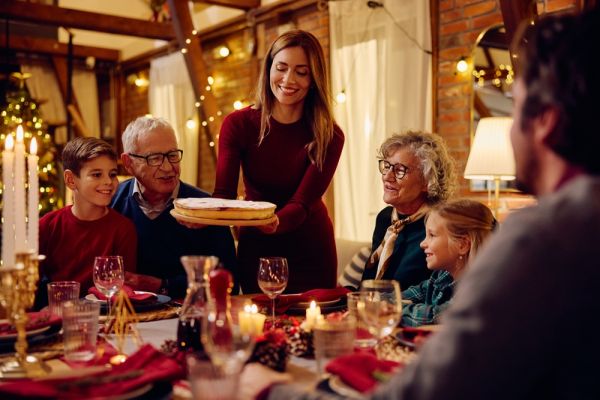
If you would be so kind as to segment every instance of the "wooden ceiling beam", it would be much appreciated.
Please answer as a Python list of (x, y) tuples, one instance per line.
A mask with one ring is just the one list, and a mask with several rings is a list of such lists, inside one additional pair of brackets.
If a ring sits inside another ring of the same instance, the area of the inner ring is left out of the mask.
[[(195, 29), (193, 23), (188, 6), (187, 1), (173, 0), (167, 0), (173, 21), (173, 26), (180, 48), (186, 48), (187, 52), (184, 57), (194, 93), (195, 97), (199, 102), (203, 95), (202, 105), (198, 109), (200, 120), (205, 121), (212, 119), (207, 126), (202, 127), (207, 137), (208, 141), (216, 143), (216, 135), (218, 134), (221, 124), (221, 118), (218, 114), (218, 107), (212, 91), (205, 90), (208, 80), (208, 72), (204, 62), (201, 42), (198, 36), (190, 33)], [(211, 146), (211, 154), (216, 165), (216, 146)], [(190, 44), (185, 42), (190, 39)]]
[[(537, 9), (536, 0), (500, 0), (500, 6), (506, 32), (506, 42), (510, 44), (519, 26), (522, 21), (533, 21), (537, 15)], [(516, 65), (513, 65), (515, 72), (519, 72), (516, 69)], [(511, 61), (512, 59), (512, 53), (511, 55)]]
[(175, 36), (171, 23), (161, 23), (97, 13), (83, 11), (72, 9), (12, 0), (2, 0), (0, 4), (0, 17), (10, 19), (57, 26), (131, 36), (167, 40), (173, 40)]
[(191, 0), (195, 3), (202, 3), (227, 7), (232, 8), (241, 9), (246, 11), (260, 6), (260, 0), (203, 0), (205, 1), (199, 0)]
[[(39, 53), (66, 57), (68, 54), (68, 45), (63, 43), (49, 39), (20, 36), (11, 35), (9, 39), (9, 48), (26, 53)], [(120, 58), (120, 51), (116, 50), (89, 46), (73, 45), (73, 56), (79, 58), (94, 57), (99, 60), (115, 62), (119, 62)], [(0, 43), (5, 44), (6, 40), (4, 35), (0, 33)]]

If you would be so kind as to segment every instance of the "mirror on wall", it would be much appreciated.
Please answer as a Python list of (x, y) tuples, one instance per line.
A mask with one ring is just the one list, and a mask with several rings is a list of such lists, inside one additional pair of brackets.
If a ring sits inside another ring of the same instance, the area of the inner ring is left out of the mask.
[[(511, 116), (512, 110), (512, 85), (514, 81), (514, 73), (511, 62), (509, 50), (509, 42), (504, 25), (497, 25), (489, 28), (482, 32), (477, 41), (472, 57), (473, 98), (472, 111), (472, 135), (474, 135), (480, 118)], [(471, 180), (471, 190), (478, 191), (493, 189), (494, 181)], [(501, 181), (500, 190), (514, 190), (514, 181)]]

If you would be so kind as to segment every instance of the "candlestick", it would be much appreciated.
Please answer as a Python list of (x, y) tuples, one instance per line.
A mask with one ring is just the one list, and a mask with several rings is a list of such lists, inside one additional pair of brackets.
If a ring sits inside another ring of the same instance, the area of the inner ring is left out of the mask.
[(17, 128), (16, 142), (15, 147), (15, 166), (14, 170), (15, 188), (15, 252), (22, 252), (27, 250), (25, 218), (25, 206), (26, 202), (25, 193), (25, 146), (23, 140), (24, 136), (22, 127), (20, 124)]
[(2, 262), (4, 267), (15, 265), (15, 250), (14, 211), (14, 154), (13, 150), (14, 144), (13, 136), (9, 134), (5, 141), (5, 149), (2, 153), (3, 179), (3, 204), (2, 217), (3, 221), (2, 228)]
[(39, 245), (38, 231), (39, 217), (39, 192), (38, 169), (37, 143), (35, 138), (32, 138), (30, 144), (30, 153), (27, 157), (28, 173), (28, 181), (29, 185), (28, 194), (28, 216), (27, 239), (27, 243), (30, 250), (37, 254)]

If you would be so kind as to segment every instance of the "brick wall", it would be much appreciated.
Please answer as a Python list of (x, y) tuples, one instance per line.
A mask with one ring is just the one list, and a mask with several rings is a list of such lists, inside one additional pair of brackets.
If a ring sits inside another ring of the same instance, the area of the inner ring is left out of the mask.
[[(493, 25), (502, 23), (501, 9), (498, 0), (434, 0), (439, 2), (439, 55), (437, 84), (438, 106), (435, 131), (442, 135), (448, 143), (452, 154), (457, 161), (457, 168), (461, 177), (468, 157), (470, 142), (472, 98), (472, 79), (470, 75), (455, 74), (455, 65), (460, 57), (471, 55), (478, 35), (486, 28)], [(538, 14), (563, 10), (577, 10), (577, 0), (537, 0)], [(461, 179), (461, 192), (468, 193), (468, 181)]]

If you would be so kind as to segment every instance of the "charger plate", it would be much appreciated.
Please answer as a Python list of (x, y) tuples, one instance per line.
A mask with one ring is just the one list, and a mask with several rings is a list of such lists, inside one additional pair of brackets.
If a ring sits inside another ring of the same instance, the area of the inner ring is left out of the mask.
[(214, 219), (194, 217), (185, 215), (179, 213), (174, 209), (170, 210), (170, 214), (178, 221), (196, 224), (210, 225), (225, 226), (258, 226), (267, 225), (275, 221), (277, 217), (274, 214), (271, 218), (263, 219), (248, 220), (236, 219)]

